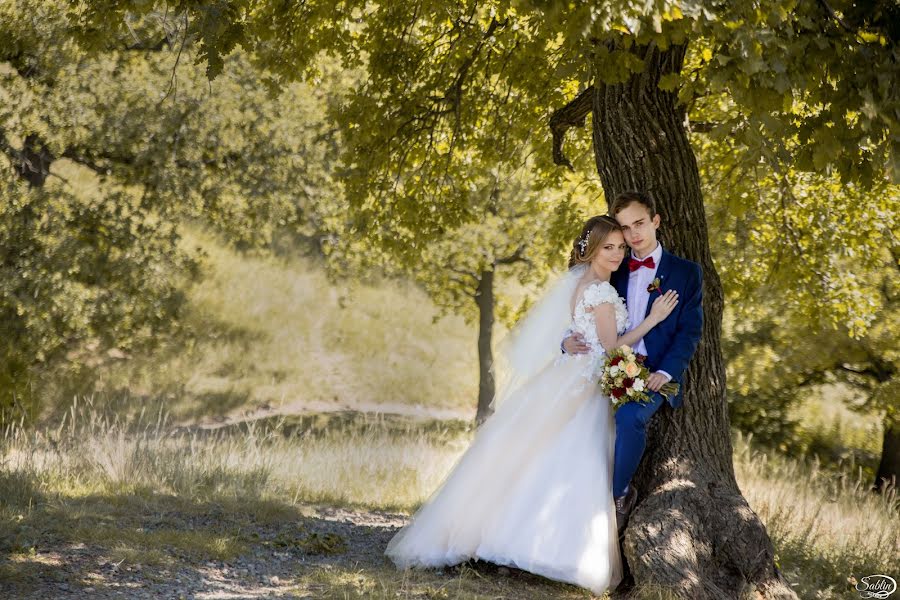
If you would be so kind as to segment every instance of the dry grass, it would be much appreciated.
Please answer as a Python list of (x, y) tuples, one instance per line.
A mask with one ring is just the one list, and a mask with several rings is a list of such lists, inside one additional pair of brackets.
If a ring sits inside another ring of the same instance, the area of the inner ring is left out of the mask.
[[(164, 419), (141, 418), (130, 422), (104, 417), (89, 408), (71, 411), (65, 422), (52, 431), (38, 432), (9, 427), (0, 448), (3, 474), (0, 478), (0, 535), (5, 553), (22, 558), (34, 549), (73, 540), (106, 548), (112, 557), (147, 564), (171, 564), (175, 559), (200, 561), (239, 555), (258, 542), (246, 535), (247, 526), (303, 519), (304, 507), (311, 503), (409, 512), (430, 493), (462, 452), (472, 434), (466, 423), (419, 423), (404, 419), (341, 414), (234, 427), (216, 431), (167, 429)], [(808, 463), (770, 457), (752, 450), (746, 439), (736, 439), (735, 463), (742, 491), (767, 526), (776, 545), (780, 566), (804, 598), (845, 598), (849, 577), (892, 571), (900, 538), (897, 495), (874, 496), (848, 472), (838, 478)], [(303, 571), (295, 585), (325, 590), (321, 597), (449, 597), (486, 598), (511, 581), (494, 573), (460, 570), (450, 574), (399, 573), (378, 564), (360, 568)], [(564, 597), (585, 597), (582, 591), (549, 583)], [(156, 515), (153, 526), (148, 528), (147, 515)]]
[(392, 569), (364, 569), (318, 568), (301, 577), (294, 586), (294, 590), (327, 600), (357, 599), (362, 600), (393, 600), (397, 598), (473, 600), (503, 599), (530, 600), (596, 598), (586, 591), (573, 586), (553, 583), (521, 571), (500, 571), (490, 566), (461, 566), (443, 571), (418, 571), (412, 570), (400, 573)]
[(871, 483), (860, 470), (845, 469), (838, 474), (823, 469), (817, 460), (795, 460), (752, 450), (748, 440), (738, 436), (735, 447), (735, 466), (740, 487), (751, 506), (763, 520), (775, 545), (780, 564), (790, 580), (796, 583), (803, 598), (844, 598), (849, 591), (848, 580), (876, 573), (896, 574), (896, 558), (900, 549), (900, 500), (895, 490), (881, 496), (869, 491)]

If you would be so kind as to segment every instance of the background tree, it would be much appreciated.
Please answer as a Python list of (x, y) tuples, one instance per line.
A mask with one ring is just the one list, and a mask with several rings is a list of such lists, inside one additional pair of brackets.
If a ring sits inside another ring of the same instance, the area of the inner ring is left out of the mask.
[[(767, 298), (756, 305), (755, 316), (732, 326), (726, 337), (728, 350), (732, 420), (735, 425), (767, 443), (806, 453), (810, 440), (804, 437), (787, 414), (812, 391), (810, 386), (828, 382), (842, 382), (862, 398), (848, 403), (852, 410), (876, 415), (881, 423), (881, 452), (874, 467), (873, 488), (880, 493), (893, 488), (900, 477), (898, 452), (898, 415), (900, 396), (897, 391), (897, 352), (895, 343), (898, 327), (897, 295), (898, 289), (898, 270), (889, 260), (875, 262), (881, 269), (864, 269), (857, 273), (866, 279), (866, 297), (880, 298), (881, 307), (875, 320), (863, 335), (853, 335), (849, 324), (831, 325), (809, 321), (800, 313), (784, 309), (788, 302), (783, 298)], [(887, 248), (867, 256), (874, 259), (879, 254), (891, 256)]]
[[(713, 137), (729, 137), (746, 150), (742, 158), (805, 170), (833, 171), (844, 181), (871, 187), (887, 172), (897, 173), (898, 115), (897, 6), (889, 1), (858, 5), (770, 0), (766, 2), (544, 3), (443, 2), (379, 5), (358, 2), (297, 4), (222, 0), (213, 6), (184, 2), (173, 7), (200, 39), (201, 56), (214, 77), (236, 44), (249, 48), (275, 84), (307, 74), (320, 50), (340, 55), (349, 67), (366, 66), (369, 78), (335, 116), (346, 134), (349, 197), (364, 222), (378, 228), (382, 217), (404, 224), (423, 242), (440, 237), (448, 225), (465, 222), (480, 214), (477, 194), (466, 194), (467, 161), (498, 162), (485, 122), (550, 153), (550, 132), (542, 128), (552, 107), (565, 106), (553, 121), (555, 163), (567, 164), (561, 146), (566, 129), (592, 119), (592, 148), (606, 197), (628, 188), (642, 188), (656, 195), (665, 224), (663, 244), (703, 266), (705, 323), (701, 346), (691, 366), (684, 409), (673, 413), (665, 407), (650, 434), (649, 449), (635, 482), (642, 497), (625, 537), (625, 550), (635, 581), (660, 583), (689, 598), (738, 597), (752, 587), (763, 597), (793, 597), (774, 565), (772, 546), (763, 526), (741, 495), (733, 475), (720, 338), (724, 293), (710, 253), (699, 171), (686, 128), (694, 108), (719, 102), (730, 106), (728, 117), (707, 127)], [(153, 2), (118, 0), (85, 3), (71, 0), (71, 17), (83, 44), (97, 49), (124, 33), (127, 15), (154, 10)], [(505, 114), (497, 98), (516, 98)]]
[[(380, 273), (409, 277), (419, 283), (442, 312), (458, 314), (478, 326), (479, 393), (477, 401), (476, 422), (481, 423), (490, 413), (489, 406), (495, 392), (493, 345), (496, 320), (510, 326), (529, 305), (531, 289), (541, 284), (552, 270), (560, 270), (567, 260), (569, 248), (585, 213), (598, 207), (585, 206), (583, 198), (597, 196), (583, 191), (592, 187), (590, 180), (579, 182), (574, 178), (555, 187), (545, 187), (531, 177), (529, 160), (510, 173), (500, 166), (472, 164), (483, 174), (471, 194), (488, 196), (479, 206), (485, 212), (474, 221), (448, 228), (440, 238), (419, 244), (411, 234), (409, 244), (395, 244), (388, 252), (379, 244), (372, 246), (370, 237), (344, 235), (334, 231), (327, 252), (332, 267), (354, 274), (364, 272), (368, 266), (377, 266)], [(402, 226), (398, 224), (390, 231), (399, 239), (404, 235)]]
[(324, 89), (338, 93), (342, 75), (317, 92), (305, 84), (287, 85), (278, 97), (272, 96), (244, 55), (231, 55), (215, 83), (193, 64), (195, 49), (185, 41), (183, 22), (154, 14), (133, 23), (131, 33), (101, 52), (88, 53), (66, 38), (65, 4), (19, 0), (0, 6), (0, 248), (2, 279), (0, 286), (0, 406), (7, 417), (35, 411), (38, 398), (29, 385), (41, 371), (65, 363), (75, 369), (89, 357), (120, 357), (178, 328), (186, 280), (198, 275), (199, 255), (179, 246), (179, 225), (193, 219), (215, 228), (240, 248), (265, 248), (285, 229), (317, 246), (329, 214), (315, 209), (341, 191), (332, 174), (337, 148), (336, 132), (321, 119), (328, 101)]
[[(701, 171), (714, 244), (725, 259), (718, 261), (732, 318), (726, 335), (732, 422), (764, 441), (785, 443), (796, 432), (786, 413), (809, 391), (808, 386), (837, 378), (851, 384), (868, 399), (853, 409), (877, 414), (883, 421), (883, 452), (875, 481), (876, 489), (883, 490), (883, 481), (897, 475), (896, 413), (900, 410), (900, 394), (887, 392), (896, 376), (896, 353), (888, 340), (896, 330), (898, 250), (897, 217), (900, 212), (900, 188), (881, 178), (865, 188), (854, 181), (842, 182), (837, 173), (809, 173), (772, 161), (772, 155), (751, 159), (752, 169), (737, 168), (747, 150), (729, 139), (706, 138), (695, 141), (704, 160)], [(714, 192), (722, 188), (730, 191), (722, 197)]]

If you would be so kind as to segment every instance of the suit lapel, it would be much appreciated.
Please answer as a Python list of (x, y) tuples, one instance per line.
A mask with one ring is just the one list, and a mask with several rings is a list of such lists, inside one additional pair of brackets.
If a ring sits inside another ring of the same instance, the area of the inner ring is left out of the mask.
[[(671, 266), (671, 254), (663, 248), (662, 256), (654, 278), (660, 279), (660, 287), (663, 291), (667, 291), (670, 287), (668, 285)], [(657, 290), (650, 293), (645, 313), (645, 317), (649, 315), (653, 303), (660, 294)]]

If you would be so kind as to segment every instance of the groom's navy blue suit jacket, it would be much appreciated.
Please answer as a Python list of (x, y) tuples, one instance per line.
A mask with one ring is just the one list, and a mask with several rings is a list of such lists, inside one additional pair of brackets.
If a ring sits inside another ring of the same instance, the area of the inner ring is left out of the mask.
[[(698, 264), (670, 253), (663, 249), (656, 275), (660, 280), (660, 287), (663, 293), (671, 289), (677, 291), (679, 301), (672, 313), (663, 321), (654, 327), (644, 338), (648, 356), (647, 365), (651, 372), (662, 370), (671, 375), (674, 381), (679, 383), (679, 393), (667, 400), (674, 409), (682, 405), (684, 374), (700, 340), (703, 322), (702, 299), (702, 271)], [(627, 299), (629, 272), (627, 258), (612, 276), (612, 282), (621, 297)], [(654, 290), (650, 295), (647, 306), (647, 315), (660, 292)]]

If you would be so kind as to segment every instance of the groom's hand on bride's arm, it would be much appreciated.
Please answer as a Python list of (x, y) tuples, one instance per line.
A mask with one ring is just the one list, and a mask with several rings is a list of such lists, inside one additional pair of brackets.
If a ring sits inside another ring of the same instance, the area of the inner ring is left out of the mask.
[(581, 354), (589, 351), (589, 346), (585, 343), (582, 334), (575, 333), (568, 336), (562, 341), (562, 347), (565, 353), (570, 354)]

